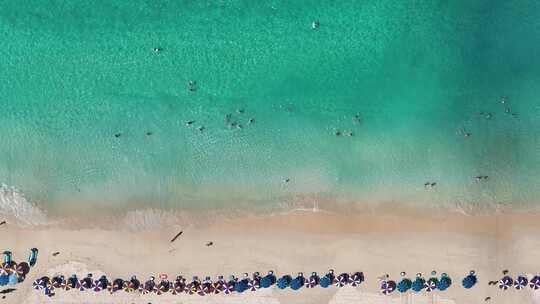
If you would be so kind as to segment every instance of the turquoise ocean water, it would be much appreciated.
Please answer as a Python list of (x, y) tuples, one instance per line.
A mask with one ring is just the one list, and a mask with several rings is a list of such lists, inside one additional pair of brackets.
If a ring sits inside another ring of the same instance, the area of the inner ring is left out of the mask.
[[(528, 208), (538, 203), (540, 166), (540, 24), (540, 3), (536, 1), (194, 1), (46, 1), (6, 1), (0, 4), (0, 181), (25, 193), (28, 199), (51, 211), (82, 204), (96, 209), (158, 207), (189, 209), (228, 208), (241, 209), (317, 204), (321, 208), (378, 202), (451, 206), (490, 206), (499, 203)], [(424, 187), (426, 181), (438, 182), (434, 188)], [(189, 80), (196, 81), (195, 90), (189, 90)], [(490, 177), (476, 183), (477, 174)], [(321, 26), (311, 28), (316, 19)]]

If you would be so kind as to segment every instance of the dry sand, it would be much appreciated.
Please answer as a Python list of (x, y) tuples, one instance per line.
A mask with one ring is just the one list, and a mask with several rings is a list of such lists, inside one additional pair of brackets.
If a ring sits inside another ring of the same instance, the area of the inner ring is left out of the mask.
[[(73, 223), (58, 222), (47, 226), (23, 228), (7, 225), (0, 226), (0, 250), (13, 250), (15, 261), (26, 259), (30, 247), (40, 248), (38, 265), (32, 269), (25, 282), (16, 286), (17, 290), (7, 295), (0, 303), (273, 303), (485, 303), (483, 298), (492, 297), (491, 303), (539, 303), (539, 294), (529, 289), (501, 291), (497, 288), (487, 285), (487, 281), (499, 279), (502, 269), (508, 269), (512, 275), (540, 273), (540, 214), (505, 214), (486, 216), (469, 216), (453, 213), (425, 214), (401, 212), (399, 216), (391, 213), (350, 216), (318, 212), (294, 212), (292, 213), (258, 217), (244, 215), (238, 218), (205, 221), (205, 225), (171, 225), (167, 229), (157, 228), (138, 232), (119, 229), (80, 229)], [(245, 272), (276, 270), (277, 274), (304, 272), (307, 276), (312, 270), (324, 274), (330, 267), (339, 272), (363, 271), (367, 281), (359, 287), (302, 289), (296, 292), (271, 289), (231, 296), (147, 295), (132, 295), (122, 292), (116, 294), (69, 291), (58, 291), (55, 297), (49, 298), (31, 288), (33, 279), (46, 274), (51, 276), (59, 272), (69, 275), (75, 271), (80, 277), (90, 271), (96, 276), (104, 272), (111, 278), (117, 276), (128, 278), (134, 274), (144, 281), (150, 275), (165, 273), (172, 277), (181, 274), (188, 278), (194, 275), (201, 277), (234, 274), (238, 276)], [(453, 279), (453, 286), (445, 292), (402, 297), (397, 292), (390, 296), (383, 296), (378, 292), (379, 284), (377, 277), (387, 273), (393, 280), (399, 280), (399, 272), (404, 271), (412, 278), (418, 271), (428, 277), (432, 270), (448, 273)], [(478, 272), (479, 284), (471, 290), (462, 289), (459, 282), (472, 268)], [(173, 243), (169, 242), (181, 229), (184, 233)], [(212, 241), (214, 246), (206, 247), (207, 241)], [(61, 253), (57, 256), (51, 256), (56, 251)]]

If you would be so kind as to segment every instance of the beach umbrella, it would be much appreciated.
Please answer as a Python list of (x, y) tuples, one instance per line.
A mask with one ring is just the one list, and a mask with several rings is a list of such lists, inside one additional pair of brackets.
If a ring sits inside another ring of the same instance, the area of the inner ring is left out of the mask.
[(157, 294), (160, 295), (160, 294), (169, 292), (171, 285), (170, 281), (168, 280), (168, 276), (165, 274), (161, 274), (160, 277), (160, 282), (158, 285), (157, 290)]
[(452, 282), (451, 278), (445, 273), (444, 272), (441, 276), (441, 278), (437, 287), (439, 290), (443, 291), (447, 289), (451, 286)]
[(143, 288), (142, 293), (145, 294), (158, 291), (157, 290), (157, 285), (155, 281), (155, 277), (154, 276), (150, 276), (149, 280), (147, 280), (144, 284)]
[(73, 289), (78, 289), (80, 288), (80, 284), (78, 279), (76, 275), (77, 274), (73, 274), (67, 281), (65, 287), (66, 290)]
[(19, 282), (22, 282), (25, 278), (25, 277), (29, 272), (30, 268), (29, 264), (25, 262), (20, 262), (22, 263), (17, 264), (16, 268), (16, 272), (18, 277)]
[(234, 276), (231, 275), (228, 282), (224, 285), (224, 289), (222, 291), (226, 294), (230, 294), (234, 292), (235, 288), (235, 287), (237, 280)]
[(528, 283), (528, 279), (526, 277), (522, 276), (518, 276), (514, 283), (514, 287), (519, 290), (524, 288), (527, 287)]
[[(125, 282), (125, 286), (124, 290), (127, 292), (134, 292), (138, 291), (141, 292), (142, 290), (142, 288), (140, 280), (134, 275), (132, 275), (129, 281)], [(108, 282), (105, 277), (105, 286), (108, 286), (109, 283)], [(102, 278), (104, 277), (103, 275)], [(102, 287), (105, 288), (107, 287)]]
[(5, 274), (9, 275), (10, 274), (16, 270), (16, 264), (12, 259), (12, 255), (11, 251), (4, 251), (3, 254), (3, 262), (0, 269), (0, 275)]
[(392, 293), (396, 288), (396, 284), (395, 281), (389, 280), (388, 281), (384, 280), (381, 283), (381, 291), (384, 295), (388, 295)]
[(316, 287), (319, 283), (320, 279), (316, 272), (312, 272), (311, 276), (308, 279), (306, 283), (306, 288), (312, 288)]
[(438, 288), (439, 281), (437, 278), (433, 277), (429, 279), (424, 284), (424, 285), (426, 292), (430, 292)]
[(201, 283), (197, 276), (194, 276), (191, 282), (187, 284), (187, 289), (189, 294), (193, 294), (198, 293), (199, 287)]
[(235, 291), (239, 293), (241, 293), (245, 291), (249, 288), (248, 284), (249, 280), (248, 277), (250, 276), (246, 273), (244, 273), (244, 278), (236, 282), (235, 287)]
[(320, 279), (319, 284), (322, 288), (326, 288), (338, 281), (336, 281), (334, 273), (334, 270), (330, 269), (328, 273), (323, 277)]
[(469, 289), (473, 287), (477, 282), (477, 278), (474, 271), (471, 271), (462, 281), (462, 286), (467, 289)]
[(125, 286), (127, 282), (120, 278), (116, 278), (118, 279), (113, 280), (112, 286), (110, 288), (110, 292), (111, 294), (124, 289)]
[(337, 278), (336, 286), (338, 287), (342, 287), (348, 284), (349, 282), (349, 274), (347, 273), (341, 273)]
[(250, 280), (249, 279), (248, 286), (251, 291), (255, 291), (260, 288), (261, 288), (260, 284), (261, 280), (261, 276), (260, 276), (259, 272), (255, 272)]
[(62, 275), (54, 275), (51, 281), (52, 287), (56, 289), (65, 288), (66, 281), (64, 276)]
[(19, 282), (18, 279), (16, 272), (13, 272), (8, 275), (8, 281), (7, 285), (15, 285)]
[(208, 276), (207, 276), (202, 283), (202, 290), (204, 293), (205, 294), (213, 294), (214, 292), (214, 285), (210, 277)]
[(221, 276), (218, 276), (218, 280), (217, 281), (213, 283), (213, 286), (214, 294), (218, 294), (223, 291), (223, 287), (226, 283), (223, 276), (219, 275)]
[[(94, 291), (96, 292), (100, 292), (104, 290), (109, 288), (109, 284), (110, 284), (106, 276), (104, 275), (102, 275), (99, 279), (94, 282)], [(126, 291), (132, 291), (130, 290), (126, 289)], [(132, 278), (133, 280), (133, 277)], [(130, 283), (131, 285), (131, 282)]]
[(303, 273), (299, 273), (297, 277), (293, 279), (290, 283), (290, 288), (293, 290), (297, 290), (301, 288), (305, 283), (305, 279), (303, 275)]
[(267, 275), (261, 278), (260, 285), (263, 288), (268, 288), (274, 284), (276, 283), (276, 276), (275, 276), (273, 271), (269, 271)]
[(425, 286), (425, 279), (422, 278), (421, 274), (417, 274), (417, 276), (414, 282), (412, 282), (412, 284), (411, 289), (416, 292), (420, 292)]
[(29, 255), (28, 262), (29, 266), (31, 267), (35, 266), (36, 262), (37, 262), (38, 250), (37, 248), (32, 248)]
[(40, 290), (46, 288), (50, 286), (50, 281), (49, 277), (45, 276), (42, 277), (37, 279), (33, 282), (33, 287)]
[(505, 276), (499, 280), (499, 288), (503, 290), (506, 290), (513, 285), (513, 280), (512, 278), (508, 276)]
[(292, 282), (292, 277), (289, 275), (284, 275), (286, 276), (283, 276), (277, 281), (277, 285), (279, 289), (283, 289), (287, 288), (290, 284), (291, 280)]
[(185, 281), (185, 280), (180, 274), (178, 277), (177, 275), (173, 288), (173, 294), (179, 294), (185, 291), (186, 286)]
[(359, 286), (364, 280), (364, 276), (363, 272), (357, 272), (353, 273), (350, 280), (353, 287)]
[(9, 275), (5, 273), (1, 274), (0, 275), (0, 286), (4, 286), (7, 285), (7, 284), (9, 280)]
[(536, 290), (540, 288), (540, 276), (536, 275), (530, 280), (529, 284), (529, 288), (530, 287), (535, 290)]
[(87, 290), (85, 289), (90, 289), (94, 288), (93, 280), (92, 275), (90, 272), (86, 277), (80, 280), (80, 291)]
[(407, 278), (403, 278), (397, 285), (397, 289), (400, 293), (404, 293), (408, 291), (412, 286), (412, 282), (411, 280)]
[(10, 264), (12, 261), (12, 252), (10, 251), (4, 251), (3, 254), (3, 263), (6, 264)]

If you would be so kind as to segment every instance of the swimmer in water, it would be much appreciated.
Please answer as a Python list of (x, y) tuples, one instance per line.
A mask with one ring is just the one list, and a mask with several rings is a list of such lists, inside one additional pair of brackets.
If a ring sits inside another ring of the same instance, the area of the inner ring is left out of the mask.
[(285, 184), (286, 183), (290, 182), (290, 178), (285, 178), (287, 179), (284, 179)]
[(149, 131), (145, 133), (147, 134), (145, 135), (149, 136), (153, 135), (153, 132)]
[(186, 126), (190, 126), (196, 121), (193, 120), (188, 121), (186, 122)]
[(197, 86), (195, 81), (191, 80), (189, 80), (188, 83), (188, 87), (189, 91), (192, 91), (193, 92), (197, 90)]
[(244, 109), (237, 109), (237, 113), (239, 114), (243, 114), (245, 112)]
[(203, 126), (199, 126), (198, 129), (199, 132), (203, 132), (205, 129), (205, 127)]
[(162, 51), (162, 48), (158, 47), (154, 47), (156, 48), (153, 48), (153, 52), (156, 53), (158, 53)]
[(254, 118), (250, 118), (249, 120), (249, 124), (251, 124), (255, 122), (255, 119)]
[(312, 22), (312, 29), (318, 29), (320, 26), (320, 22), (317, 20), (316, 20)]
[(348, 131), (347, 133), (346, 131), (346, 136), (352, 137), (353, 136), (353, 132), (352, 131)]
[(336, 136), (341, 136), (342, 135), (341, 131), (337, 130), (335, 133)]
[(121, 137), (122, 134), (121, 133), (117, 133), (113, 135), (117, 138)]

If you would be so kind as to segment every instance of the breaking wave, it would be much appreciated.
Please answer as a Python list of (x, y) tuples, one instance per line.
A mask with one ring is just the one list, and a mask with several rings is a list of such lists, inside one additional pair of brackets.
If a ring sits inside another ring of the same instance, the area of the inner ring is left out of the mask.
[(22, 192), (16, 188), (5, 184), (0, 184), (0, 216), (10, 222), (20, 226), (28, 226), (41, 225), (47, 222), (46, 214), (36, 206), (27, 200)]

